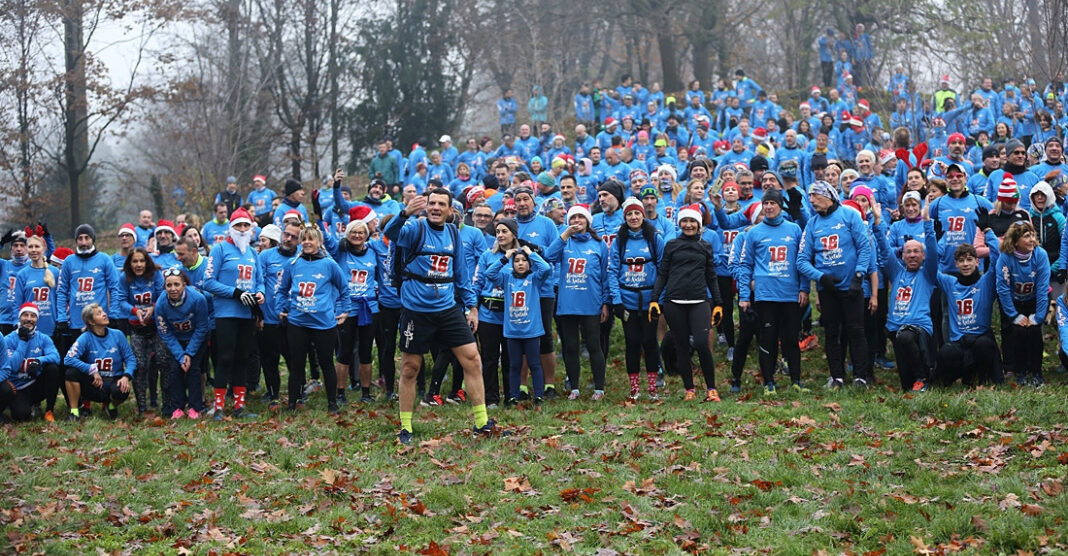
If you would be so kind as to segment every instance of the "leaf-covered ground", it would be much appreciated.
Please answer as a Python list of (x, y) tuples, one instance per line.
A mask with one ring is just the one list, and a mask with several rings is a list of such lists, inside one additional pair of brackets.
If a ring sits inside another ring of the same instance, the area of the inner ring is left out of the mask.
[[(722, 404), (683, 403), (678, 380), (669, 381), (670, 396), (661, 402), (624, 403), (625, 375), (618, 357), (610, 359), (609, 397), (600, 403), (555, 401), (539, 409), (497, 410), (492, 415), (516, 433), (509, 438), (473, 439), (466, 405), (416, 410), (416, 447), (396, 445), (397, 413), (390, 404), (348, 405), (338, 419), (327, 418), (321, 393), (299, 414), (282, 413), (252, 422), (138, 420), (123, 406), (122, 420), (4, 426), (0, 512), (2, 552), (93, 553), (237, 553), (408, 552), (423, 554), (574, 552), (587, 554), (764, 551), (778, 554), (841, 553), (863, 554), (1063, 552), (1068, 549), (1065, 474), (1068, 469), (1067, 378), (1048, 367), (1046, 388), (946, 389), (902, 395), (893, 371), (878, 371), (881, 384), (867, 391), (824, 392), (820, 387), (827, 376), (821, 350), (806, 353), (805, 375), (814, 392), (766, 398), (749, 375), (742, 395), (725, 395)], [(719, 379), (729, 371), (718, 347)], [(755, 356), (746, 371), (755, 375)]]

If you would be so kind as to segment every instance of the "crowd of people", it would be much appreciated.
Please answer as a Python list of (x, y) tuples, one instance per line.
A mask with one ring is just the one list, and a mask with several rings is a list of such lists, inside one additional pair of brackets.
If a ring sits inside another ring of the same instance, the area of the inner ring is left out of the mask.
[[(762, 395), (806, 394), (818, 378), (830, 389), (873, 386), (875, 367), (896, 370), (900, 391), (919, 391), (956, 382), (1043, 386), (1043, 327), (1056, 327), (1062, 339), (1059, 359), (1067, 364), (1068, 308), (1066, 304), (1068, 175), (1060, 127), (1047, 136), (1017, 123), (1002, 141), (975, 114), (1011, 97), (1009, 87), (988, 97), (976, 91), (969, 116), (950, 106), (943, 117), (965, 126), (939, 142), (909, 125), (895, 125), (889, 137), (862, 97), (840, 115), (835, 88), (824, 102), (816, 86), (795, 117), (738, 70), (737, 93), (705, 92), (695, 83), (685, 94), (687, 109), (624, 76), (617, 94), (602, 94), (589, 113), (576, 96), (579, 123), (571, 139), (553, 132), (550, 122), (538, 122), (540, 138), (524, 123), (495, 149), (490, 138), (469, 138), (460, 153), (446, 134), (429, 154), (422, 139), (404, 156), (386, 137), (369, 165), (367, 193), (358, 199), (341, 169), (312, 191), (308, 210), (304, 185), (287, 179), (278, 193), (258, 174), (245, 191), (230, 177), (203, 226), (193, 214), (158, 220), (147, 210), (118, 230), (119, 250), (110, 256), (96, 250), (96, 230), (86, 223), (74, 230), (75, 249), (56, 247), (43, 223), (4, 235), (11, 257), (0, 261), (0, 275), (10, 285), (0, 318), (0, 405), (15, 419), (54, 418), (60, 392), (73, 420), (80, 420), (97, 401), (112, 419), (132, 393), (138, 414), (160, 411), (173, 419), (251, 419), (247, 397), (260, 394), (269, 410), (298, 410), (320, 390), (332, 415), (358, 391), (362, 403), (375, 402), (374, 388), (400, 407), (400, 442), (412, 442), (414, 406), (469, 403), (477, 435), (503, 432), (486, 412), (499, 406), (539, 405), (557, 398), (603, 400), (608, 372), (627, 373), (629, 401), (662, 399), (665, 373), (681, 378), (683, 400), (720, 401), (722, 385), (735, 395), (747, 388), (745, 369), (754, 341)], [(800, 352), (819, 347), (816, 325), (822, 326), (827, 372), (802, 374)], [(607, 364), (613, 327), (622, 326), (624, 369)], [(716, 351), (730, 363), (726, 381), (716, 377)], [(1067, 99), (1064, 83), (1050, 83), (1058, 107)], [(284, 397), (279, 368), (284, 359), (288, 373)]]

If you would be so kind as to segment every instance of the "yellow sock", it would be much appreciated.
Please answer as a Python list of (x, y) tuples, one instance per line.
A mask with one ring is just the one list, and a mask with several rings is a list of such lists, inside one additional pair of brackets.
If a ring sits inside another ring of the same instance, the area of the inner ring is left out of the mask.
[(487, 412), (485, 404), (481, 404), (473, 407), (474, 423), (476, 428), (480, 428), (484, 426), (488, 423), (488, 419)]
[(78, 407), (74, 407), (69, 410), (71, 414), (77, 417), (80, 416), (80, 410)]
[(412, 420), (413, 412), (409, 411), (401, 411), (400, 414), (401, 424), (401, 428), (409, 432), (413, 432), (412, 425)]

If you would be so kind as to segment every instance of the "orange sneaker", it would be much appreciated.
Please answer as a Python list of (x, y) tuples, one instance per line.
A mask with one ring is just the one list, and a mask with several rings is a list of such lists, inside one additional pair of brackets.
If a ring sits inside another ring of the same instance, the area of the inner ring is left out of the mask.
[(801, 351), (808, 351), (819, 347), (819, 342), (818, 337), (814, 334), (810, 334), (803, 339), (799, 343), (799, 347)]
[(721, 400), (717, 390), (713, 388), (714, 389), (708, 389), (706, 392), (705, 402), (721, 402)]
[(684, 401), (692, 401), (696, 400), (696, 395), (695, 391), (691, 389), (692, 390), (687, 390), (684, 397)]
[(49, 410), (45, 412), (44, 416), (44, 420), (47, 422), (54, 422), (55, 420), (54, 416), (53, 411)]

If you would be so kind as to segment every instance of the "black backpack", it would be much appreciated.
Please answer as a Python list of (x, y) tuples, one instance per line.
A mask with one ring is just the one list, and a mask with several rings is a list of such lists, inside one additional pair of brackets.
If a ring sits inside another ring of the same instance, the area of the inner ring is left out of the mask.
[(418, 230), (412, 247), (406, 249), (395, 243), (392, 265), (390, 269), (391, 284), (399, 293), (402, 282), (406, 279), (413, 279), (421, 282), (438, 284), (456, 282), (456, 265), (461, 263), (459, 259), (460, 238), (457, 226), (450, 223), (445, 223), (445, 229), (449, 232), (453, 247), (453, 254), (454, 268), (451, 278), (432, 278), (408, 272), (407, 267), (420, 255), (436, 255), (440, 253), (423, 251), (422, 247), (426, 226), (425, 222), (417, 221)]

